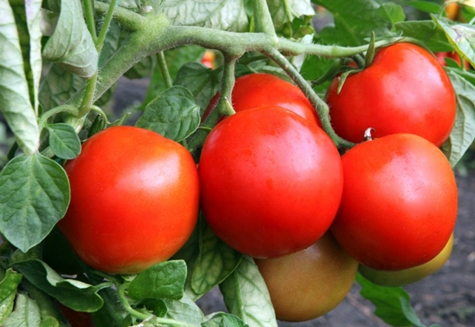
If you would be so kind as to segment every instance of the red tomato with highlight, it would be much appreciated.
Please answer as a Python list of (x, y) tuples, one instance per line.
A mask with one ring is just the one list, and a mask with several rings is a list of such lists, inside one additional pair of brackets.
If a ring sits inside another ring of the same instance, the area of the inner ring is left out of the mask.
[(343, 138), (352, 142), (358, 143), (364, 141), (364, 132), (369, 128), (374, 128), (374, 137), (380, 137), (391, 134), (400, 133), (409, 133), (421, 136), (438, 146), (442, 145), (449, 135), (455, 122), (456, 102), (454, 90), (447, 74), (434, 56), (426, 50), (416, 45), (407, 43), (397, 43), (381, 49), (377, 52), (371, 65), (362, 71), (349, 76), (344, 83), (340, 93), (337, 92), (339, 77), (335, 78), (332, 82), (327, 93), (327, 102), (330, 107), (331, 123), (336, 133)]
[(199, 179), (196, 166), (191, 155), (183, 146), (152, 131), (130, 126), (110, 127), (96, 134), (86, 141), (79, 156), (65, 165), (71, 187), (71, 203), (65, 216), (59, 223), (59, 228), (82, 260), (93, 268), (110, 273), (130, 274), (137, 273), (157, 263), (167, 260), (181, 248), (191, 234), (197, 220), (199, 201)]
[(421, 137), (411, 134), (394, 134), (356, 145), (342, 156), (344, 175), (344, 188), (340, 207), (331, 229), (335, 237), (348, 254), (367, 267), (379, 270), (399, 270), (409, 268), (423, 264), (434, 258), (444, 247), (452, 234), (457, 214), (457, 185), (451, 166), (442, 152), (434, 145)]
[(343, 184), (341, 162), (339, 154), (334, 144), (321, 128), (290, 111), (279, 107), (266, 107), (239, 112), (220, 122), (210, 133), (203, 146), (199, 168), (202, 210), (210, 227), (222, 240), (237, 250), (252, 257), (265, 258), (280, 256), (301, 250), (313, 244), (326, 232), (334, 218), (339, 205)]
[[(236, 79), (232, 94), (232, 103), (233, 109), (237, 112), (250, 109), (272, 106), (276, 106), (284, 108), (294, 112), (311, 122), (315, 124), (320, 125), (318, 116), (314, 108), (303, 92), (297, 86), (282, 79), (274, 75), (263, 73), (257, 73), (242, 76)], [(216, 94), (210, 102), (203, 116), (203, 120), (207, 117), (213, 108), (217, 105), (219, 98), (219, 94)]]

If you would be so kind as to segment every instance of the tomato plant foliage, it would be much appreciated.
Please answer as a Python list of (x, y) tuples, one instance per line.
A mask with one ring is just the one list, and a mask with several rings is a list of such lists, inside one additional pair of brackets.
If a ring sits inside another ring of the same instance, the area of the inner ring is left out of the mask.
[[(0, 324), (7, 326), (69, 326), (57, 303), (76, 311), (90, 313), (95, 326), (277, 326), (276, 317), (265, 281), (253, 259), (233, 248), (214, 233), (203, 213), (195, 211), (196, 226), (184, 245), (161, 261), (132, 275), (96, 270), (81, 260), (77, 249), (68, 245), (57, 226), (74, 202), (74, 208), (94, 208), (86, 195), (77, 203), (72, 184), (64, 167), (81, 155), (85, 142), (104, 129), (117, 125), (131, 125), (157, 133), (190, 153), (198, 168), (204, 140), (223, 115), (233, 114), (233, 88), (237, 77), (258, 73), (273, 75), (299, 88), (317, 114), (321, 128), (341, 154), (355, 145), (333, 129), (325, 96), (332, 80), (339, 75), (343, 89), (345, 80), (370, 66), (377, 50), (401, 42), (412, 43), (430, 52), (455, 52), (462, 61), (475, 66), (475, 29), (472, 24), (473, 10), (462, 9), (459, 22), (447, 16), (443, 1), (329, 0), (184, 0), (50, 0), (14, 1), (0, 0), (0, 233), (2, 237), (0, 252)], [(444, 69), (450, 79), (456, 97), (456, 118), (450, 135), (440, 148), (453, 168), (464, 163), (464, 155), (475, 139), (475, 72), (449, 61)], [(361, 294), (376, 304), (375, 314), (391, 325), (424, 326), (411, 308), (409, 296), (401, 288), (381, 289), (359, 275), (355, 280), (363, 286)], [(114, 230), (131, 231), (135, 234), (126, 240), (113, 238), (105, 225), (101, 232), (112, 251), (132, 251), (134, 240), (139, 238), (145, 248), (161, 237), (145, 222), (129, 228), (120, 217), (121, 205), (127, 202), (130, 212), (141, 212), (151, 204), (140, 201), (140, 196), (126, 196), (112, 206), (105, 200), (93, 206), (109, 206), (111, 214), (108, 223)], [(117, 105), (119, 82), (139, 78), (145, 96), (132, 106)], [(199, 299), (218, 286), (229, 312), (204, 313), (196, 303)], [(111, 163), (92, 173), (86, 169), (80, 179), (95, 192), (105, 192), (92, 177), (109, 174), (118, 168)], [(140, 160), (150, 149), (138, 141), (121, 160)], [(215, 61), (212, 69), (200, 62), (205, 51), (213, 51)], [(127, 183), (147, 186), (152, 177), (140, 176)], [(187, 186), (174, 193), (174, 198), (184, 198), (192, 192)], [(210, 100), (217, 94), (217, 106), (203, 117)], [(173, 174), (156, 174), (153, 179), (170, 181)], [(121, 145), (111, 146), (106, 153), (119, 154)], [(148, 217), (149, 222), (161, 215), (159, 210)], [(104, 159), (100, 152), (92, 159), (99, 162)], [(245, 123), (236, 134), (246, 135)], [(264, 203), (270, 207), (278, 203)]]

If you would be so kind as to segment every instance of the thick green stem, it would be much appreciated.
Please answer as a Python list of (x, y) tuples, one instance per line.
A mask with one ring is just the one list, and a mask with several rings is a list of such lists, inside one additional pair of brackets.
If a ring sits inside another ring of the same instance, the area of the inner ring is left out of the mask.
[(95, 100), (94, 96), (97, 79), (98, 73), (97, 71), (86, 83), (86, 86), (84, 96), (80, 107), (78, 112), (77, 117), (80, 118), (84, 117), (89, 112), (90, 108), (91, 107)]
[(304, 78), (299, 73), (293, 65), (288, 61), (286, 57), (276, 50), (274, 50), (266, 54), (273, 60), (284, 70), (301, 89), (306, 95), (316, 110), (323, 128), (333, 141), (337, 147), (344, 147), (349, 148), (353, 146), (354, 144), (343, 139), (336, 134), (332, 127), (330, 122), (329, 107), (316, 93)]

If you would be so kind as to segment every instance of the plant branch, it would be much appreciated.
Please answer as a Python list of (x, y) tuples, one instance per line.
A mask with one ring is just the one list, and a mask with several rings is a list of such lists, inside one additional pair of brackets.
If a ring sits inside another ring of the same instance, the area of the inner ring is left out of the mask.
[(277, 41), (277, 36), (275, 32), (275, 28), (268, 7), (266, 0), (253, 0), (254, 7), (255, 27), (256, 32), (261, 32), (265, 34), (276, 41)]
[(351, 148), (354, 144), (343, 139), (336, 134), (331, 125), (328, 105), (320, 98), (307, 82), (299, 73), (295, 67), (288, 61), (286, 57), (276, 50), (274, 50), (266, 54), (279, 65), (300, 88), (308, 98), (316, 110), (323, 128), (333, 141), (338, 148), (342, 147)]

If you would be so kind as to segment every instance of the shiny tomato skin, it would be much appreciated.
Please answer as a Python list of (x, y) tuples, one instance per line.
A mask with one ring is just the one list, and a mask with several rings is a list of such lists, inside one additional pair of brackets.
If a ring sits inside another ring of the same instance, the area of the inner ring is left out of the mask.
[(364, 277), (373, 283), (381, 286), (390, 287), (402, 287), (419, 281), (431, 275), (443, 267), (448, 260), (451, 254), (453, 246), (453, 233), (447, 243), (438, 255), (426, 263), (411, 268), (394, 271), (376, 270), (360, 265), (358, 270)]
[(59, 222), (58, 226), (80, 258), (86, 263), (96, 269), (110, 273), (130, 274), (137, 273), (157, 263), (167, 260), (185, 243), (196, 224), (199, 204), (199, 180), (195, 163), (191, 155), (183, 146), (152, 131), (130, 126), (110, 127), (96, 134), (86, 141), (79, 156), (65, 165), (71, 187), (71, 202), (65, 217)]
[(279, 107), (266, 107), (239, 112), (220, 122), (210, 133), (203, 146), (199, 167), (202, 209), (209, 224), (213, 231), (230, 246), (243, 253), (253, 257), (262, 258), (274, 257), (298, 251), (316, 242), (329, 227), (335, 216), (340, 200), (343, 185), (340, 156), (334, 144), (321, 128), (290, 111)]
[[(272, 106), (276, 106), (284, 108), (294, 112), (306, 119), (320, 126), (320, 122), (317, 114), (314, 108), (305, 95), (297, 86), (274, 75), (265, 73), (255, 73), (242, 76), (237, 78), (232, 92), (232, 103), (233, 109), (237, 112), (250, 109)], [(204, 114), (205, 119), (211, 111), (216, 105), (219, 99), (219, 93), (212, 98)]]
[(427, 262), (436, 256), (446, 244), (454, 228), (457, 212), (457, 185), (451, 166), (442, 152), (430, 142), (416, 135), (410, 134), (394, 134), (356, 145), (342, 156), (344, 175), (344, 188), (340, 207), (331, 229), (335, 237), (348, 254), (364, 265), (377, 270), (397, 270), (410, 268)]
[(443, 68), (432, 54), (419, 46), (407, 43), (397, 43), (381, 49), (377, 52), (371, 65), (362, 71), (348, 76), (339, 94), (337, 92), (339, 77), (335, 78), (330, 85), (326, 98), (330, 108), (331, 123), (336, 133), (343, 138), (352, 142), (358, 143), (364, 141), (364, 131), (369, 128), (374, 128), (374, 138), (396, 133), (407, 133), (416, 134), (425, 138), (440, 147), (448, 137), (451, 131), (455, 120), (456, 102), (455, 94), (450, 80)]
[(254, 259), (266, 283), (276, 315), (277, 320), (293, 322), (300, 322), (314, 319), (323, 315), (335, 308), (345, 298), (352, 286), (358, 269), (358, 263), (347, 254), (335, 240), (329, 231), (314, 244), (304, 250), (284, 256), (268, 259)]

